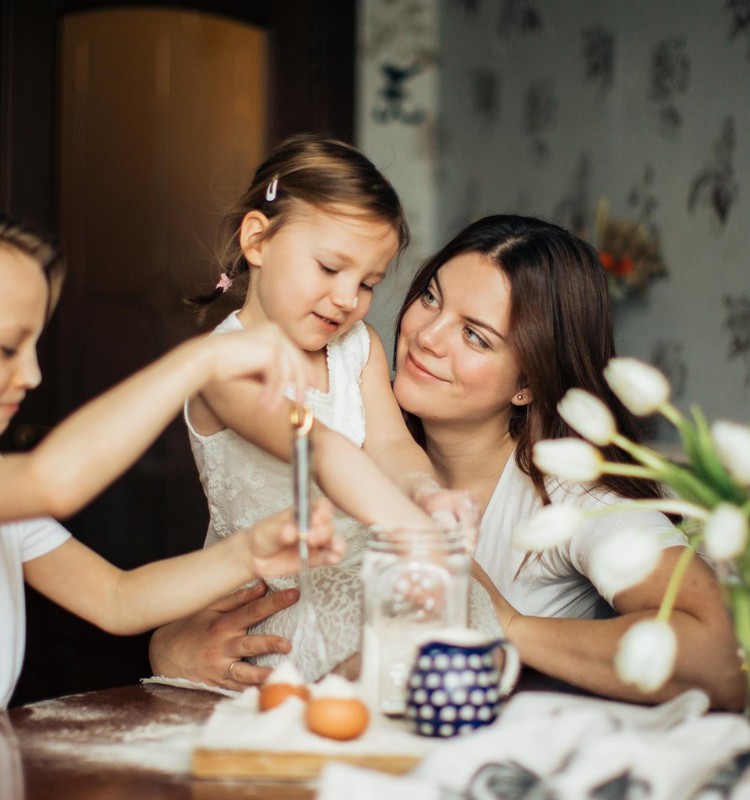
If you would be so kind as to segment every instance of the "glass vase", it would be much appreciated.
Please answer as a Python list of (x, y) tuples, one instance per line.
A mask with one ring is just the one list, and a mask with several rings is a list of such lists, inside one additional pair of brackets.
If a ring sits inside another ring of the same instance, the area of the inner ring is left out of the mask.
[(738, 645), (738, 655), (745, 678), (746, 686), (746, 691), (744, 711), (746, 716), (750, 717), (750, 584), (734, 562), (725, 562), (717, 569), (724, 599), (731, 617), (734, 630)]
[(370, 704), (380, 712), (389, 715), (403, 714), (405, 707), (405, 682), (414, 657), (417, 642), (432, 630), (448, 628), (466, 628), (468, 615), (469, 557), (466, 548), (466, 531), (434, 525), (427, 527), (372, 526), (362, 569), (363, 593), (362, 665), (361, 684)]

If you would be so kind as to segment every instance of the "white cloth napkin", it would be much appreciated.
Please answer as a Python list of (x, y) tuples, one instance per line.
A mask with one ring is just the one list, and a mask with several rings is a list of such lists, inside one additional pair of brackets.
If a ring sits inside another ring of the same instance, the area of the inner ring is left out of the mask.
[(557, 800), (581, 800), (585, 798), (621, 798), (629, 800), (701, 800), (750, 797), (750, 782), (739, 780), (750, 761), (750, 726), (743, 716), (731, 714), (707, 714), (708, 700), (704, 693), (693, 689), (660, 706), (649, 707), (550, 693), (521, 693), (510, 700), (496, 723), (470, 736), (452, 740), (429, 755), (404, 779), (336, 763), (328, 764), (321, 777), (319, 800), (367, 799), (387, 796), (389, 800), (439, 800), (447, 797), (476, 798), (532, 798), (553, 797)]

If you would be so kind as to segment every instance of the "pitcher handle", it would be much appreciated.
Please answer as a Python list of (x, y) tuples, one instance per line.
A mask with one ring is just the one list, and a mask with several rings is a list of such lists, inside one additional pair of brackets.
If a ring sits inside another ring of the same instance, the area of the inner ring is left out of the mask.
[(520, 656), (517, 648), (510, 642), (506, 640), (498, 641), (498, 646), (502, 648), (505, 652), (505, 660), (503, 666), (503, 672), (499, 687), (500, 696), (506, 696), (510, 693), (518, 679), (520, 673), (521, 665)]

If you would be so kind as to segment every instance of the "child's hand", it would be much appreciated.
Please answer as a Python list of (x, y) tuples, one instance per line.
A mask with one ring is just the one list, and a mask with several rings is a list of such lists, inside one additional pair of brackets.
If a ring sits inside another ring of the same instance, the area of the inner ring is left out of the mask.
[[(288, 509), (259, 522), (245, 532), (251, 552), (252, 571), (255, 575), (270, 576), (289, 574), (299, 571), (300, 566), (298, 542), (299, 538), (292, 511)], [(313, 567), (338, 564), (344, 554), (347, 545), (334, 531), (332, 523), (331, 505), (326, 499), (318, 498), (313, 505), (308, 540), (309, 565)]]
[(275, 410), (283, 400), (285, 391), (290, 384), (294, 385), (297, 398), (303, 398), (311, 379), (311, 367), (302, 352), (295, 347), (276, 324), (268, 322), (253, 327), (249, 330), (212, 336), (206, 340), (215, 350), (212, 354), (213, 361), (212, 365), (213, 375), (220, 380), (249, 377), (265, 384), (261, 399), (271, 410)]
[(410, 492), (412, 498), (436, 523), (449, 526), (455, 525), (466, 530), (467, 534), (467, 550), (473, 551), (478, 531), (479, 518), (477, 505), (469, 492), (460, 490), (452, 490), (441, 487), (429, 473), (415, 475)]

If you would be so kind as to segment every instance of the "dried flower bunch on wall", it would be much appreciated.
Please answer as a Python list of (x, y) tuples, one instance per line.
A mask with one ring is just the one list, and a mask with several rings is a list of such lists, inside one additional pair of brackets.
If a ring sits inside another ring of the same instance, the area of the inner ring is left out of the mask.
[(600, 260), (607, 276), (610, 295), (613, 300), (620, 300), (632, 295), (644, 295), (653, 281), (667, 276), (668, 271), (661, 254), (660, 242), (655, 233), (643, 222), (623, 220), (610, 216), (607, 200), (601, 200), (597, 208), (595, 224), (595, 244), (599, 253)]

